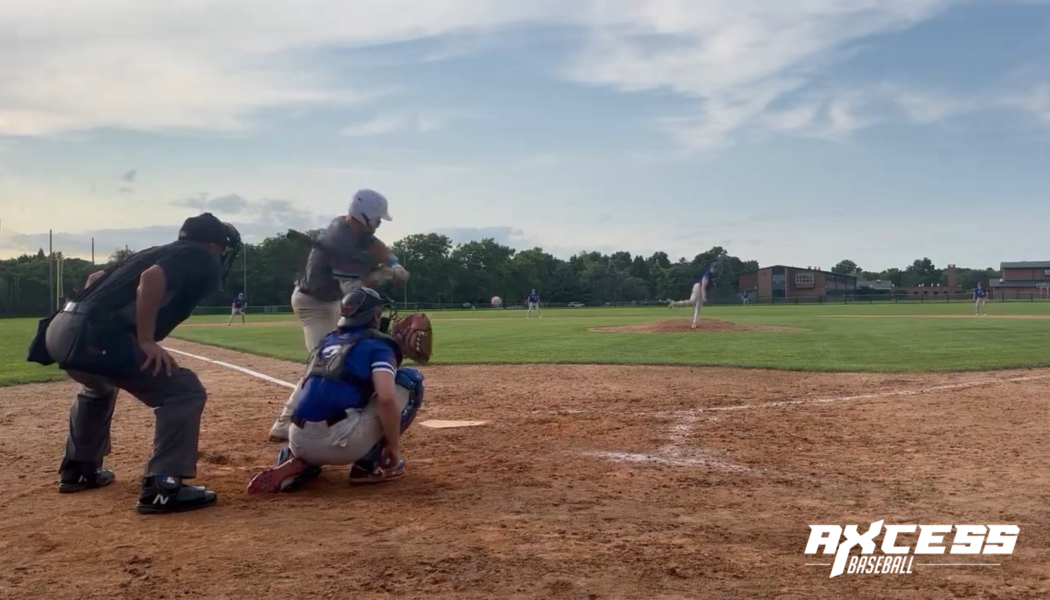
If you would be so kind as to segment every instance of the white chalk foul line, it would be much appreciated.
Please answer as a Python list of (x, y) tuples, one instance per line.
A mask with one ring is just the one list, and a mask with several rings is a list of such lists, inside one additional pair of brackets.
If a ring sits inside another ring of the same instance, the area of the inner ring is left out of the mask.
[(1016, 383), (1030, 381), (1050, 379), (1050, 375), (1019, 377), (1004, 379), (992, 379), (922, 388), (903, 390), (895, 390), (870, 394), (825, 398), (814, 398), (786, 401), (777, 401), (761, 403), (716, 407), (701, 408), (675, 413), (681, 415), (693, 415), (701, 413), (714, 412), (735, 411), (762, 408), (769, 408), (807, 404), (821, 404), (876, 399), (890, 397), (899, 397), (919, 395), (936, 392), (971, 388), (1004, 383)]
[(270, 376), (238, 365), (212, 359), (198, 355), (166, 347), (165, 349), (171, 352), (191, 358), (218, 365), (255, 377), (259, 379), (291, 389), (295, 389), (296, 385)]

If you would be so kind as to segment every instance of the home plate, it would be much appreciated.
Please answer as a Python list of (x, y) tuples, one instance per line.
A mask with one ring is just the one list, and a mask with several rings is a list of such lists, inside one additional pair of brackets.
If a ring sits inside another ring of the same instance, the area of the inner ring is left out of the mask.
[(430, 420), (419, 423), (420, 425), (432, 428), (452, 428), (478, 426), (484, 425), (488, 423), (488, 421), (467, 421), (445, 420)]

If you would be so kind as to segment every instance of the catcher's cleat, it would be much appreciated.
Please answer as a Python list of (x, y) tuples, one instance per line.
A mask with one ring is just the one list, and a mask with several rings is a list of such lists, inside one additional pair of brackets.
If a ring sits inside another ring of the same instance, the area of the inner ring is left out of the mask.
[[(306, 469), (299, 475), (287, 480), (282, 481), (280, 492), (291, 492), (298, 488), (301, 484), (318, 477), (321, 473), (321, 467), (308, 465)], [(277, 459), (277, 465), (279, 466), (295, 458), (291, 451), (289, 446), (285, 445), (279, 451)]]
[(349, 483), (353, 485), (372, 484), (393, 481), (402, 478), (406, 473), (405, 462), (402, 458), (395, 467), (385, 469), (378, 466), (371, 471), (361, 467), (356, 464), (352, 465), (349, 474)]
[(143, 477), (140, 497), (135, 509), (141, 514), (158, 514), (183, 512), (201, 509), (214, 505), (217, 501), (217, 493), (202, 486), (184, 486), (180, 478), (169, 476)]
[(107, 486), (115, 481), (115, 475), (111, 470), (96, 466), (90, 463), (80, 463), (71, 461), (60, 474), (59, 493), (74, 493)]
[(254, 477), (249, 483), (247, 489), (248, 494), (277, 493), (294, 491), (304, 482), (317, 477), (322, 470), (318, 467), (312, 466), (301, 459), (292, 455), (289, 448), (285, 445), (278, 454), (278, 465), (265, 470)]

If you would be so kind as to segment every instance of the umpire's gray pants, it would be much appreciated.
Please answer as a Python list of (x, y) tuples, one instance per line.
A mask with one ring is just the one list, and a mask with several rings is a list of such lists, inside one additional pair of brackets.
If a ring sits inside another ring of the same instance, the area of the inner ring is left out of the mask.
[[(82, 386), (72, 404), (69, 419), (69, 429), (62, 469), (70, 461), (80, 461), (100, 465), (104, 457), (110, 453), (110, 429), (118, 392), (121, 388), (154, 410), (156, 420), (152, 453), (145, 471), (144, 476), (167, 475), (189, 479), (195, 478), (201, 417), (207, 398), (206, 391), (195, 373), (183, 367), (174, 367), (170, 376), (162, 372), (155, 377), (150, 370), (130, 379), (117, 381), (83, 372), (67, 371), (68, 376)], [(59, 314), (50, 325), (47, 334), (47, 346), (51, 356), (63, 356), (73, 341), (68, 320), (84, 318), (78, 315)]]

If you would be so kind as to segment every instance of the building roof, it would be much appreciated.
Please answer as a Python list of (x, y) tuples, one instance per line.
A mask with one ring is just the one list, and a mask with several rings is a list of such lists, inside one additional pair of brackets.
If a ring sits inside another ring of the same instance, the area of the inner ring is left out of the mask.
[(856, 276), (840, 274), (818, 269), (798, 267), (786, 265), (777, 265), (762, 266), (758, 269), (739, 273), (741, 275), (753, 273), (770, 268), (782, 268), (808, 272), (820, 272), (828, 275), (832, 275), (838, 277), (844, 277), (856, 280)]
[(1050, 269), (1050, 261), (1022, 261), (1018, 262), (1001, 262), (1001, 269)]

